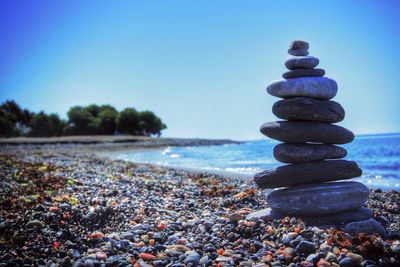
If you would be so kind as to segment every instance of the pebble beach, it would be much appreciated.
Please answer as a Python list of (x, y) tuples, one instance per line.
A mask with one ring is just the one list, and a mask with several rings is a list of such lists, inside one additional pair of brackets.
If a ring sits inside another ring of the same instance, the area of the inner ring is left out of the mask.
[(205, 173), (196, 173), (168, 168), (126, 162), (99, 157), (95, 152), (99, 147), (85, 149), (85, 145), (61, 145), (2, 146), (0, 150), (1, 181), (0, 198), (0, 266), (209, 266), (400, 266), (400, 193), (396, 191), (371, 190), (366, 206), (373, 211), (373, 218), (388, 229), (385, 236), (360, 234), (351, 235), (343, 231), (325, 226), (308, 225), (295, 217), (266, 221), (245, 219), (249, 213), (267, 208), (264, 194), (252, 184), (237, 179)]

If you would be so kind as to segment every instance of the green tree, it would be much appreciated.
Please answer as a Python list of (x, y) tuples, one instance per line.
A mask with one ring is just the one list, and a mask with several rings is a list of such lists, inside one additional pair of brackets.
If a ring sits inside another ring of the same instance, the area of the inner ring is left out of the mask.
[(120, 112), (117, 118), (117, 131), (120, 133), (127, 134), (138, 135), (141, 133), (140, 126), (140, 117), (138, 112), (133, 108), (125, 108), (124, 110)]
[(92, 116), (92, 117), (96, 118), (101, 110), (101, 107), (95, 104), (92, 104), (90, 105), (82, 108), (91, 114)]
[(63, 131), (65, 127), (66, 124), (65, 121), (61, 120), (57, 114), (53, 113), (49, 115), (48, 118), (50, 125), (50, 135), (53, 136), (59, 136), (63, 135)]
[(13, 135), (15, 131), (15, 127), (14, 123), (9, 119), (11, 118), (7, 118), (6, 114), (2, 112), (0, 112), (0, 136), (3, 137), (8, 137)]
[(97, 131), (95, 131), (99, 134), (108, 135), (114, 134), (116, 130), (117, 126), (117, 120), (118, 112), (112, 107), (102, 107), (96, 119), (96, 125)]
[(68, 118), (68, 122), (69, 124), (66, 130), (68, 134), (77, 135), (83, 135), (94, 134), (96, 126), (95, 118), (93, 116), (91, 112), (90, 112), (86, 109), (80, 106), (75, 106), (71, 108), (70, 109), (67, 114)]
[(48, 116), (42, 111), (34, 115), (30, 123), (31, 130), (29, 134), (32, 136), (37, 137), (45, 137), (50, 136), (52, 135), (51, 130), (51, 124)]
[(167, 128), (167, 126), (162, 122), (160, 118), (156, 116), (153, 112), (149, 111), (142, 111), (144, 112), (140, 112), (139, 117), (140, 115), (140, 128), (142, 132), (142, 134), (147, 136), (154, 135), (160, 136), (162, 130)]
[[(6, 133), (7, 131), (7, 136), (17, 136), (26, 133), (28, 129), (27, 125), (28, 126), (34, 114), (26, 109), (22, 110), (16, 102), (12, 100), (8, 100), (0, 105), (0, 115), (2, 118), (3, 127), (7, 127), (3, 129), (5, 130), (0, 130), (0, 131)], [(9, 131), (10, 124), (12, 128), (11, 132)]]
[(6, 100), (0, 107), (0, 108), (3, 112), (7, 114), (7, 118), (14, 124), (18, 122), (22, 116), (22, 111), (19, 105), (13, 100)]

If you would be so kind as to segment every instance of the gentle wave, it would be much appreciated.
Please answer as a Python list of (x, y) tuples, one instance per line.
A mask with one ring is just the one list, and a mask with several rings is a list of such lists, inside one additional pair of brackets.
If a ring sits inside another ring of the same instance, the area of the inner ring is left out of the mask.
[[(146, 163), (179, 168), (202, 170), (210, 172), (215, 171), (222, 171), (234, 174), (242, 174), (250, 177), (257, 172), (266, 169), (282, 165), (275, 160), (272, 155), (273, 147), (279, 142), (268, 140), (263, 140), (251, 141), (239, 144), (230, 144), (219, 146), (177, 147), (168, 147), (163, 149), (159, 149), (140, 151), (122, 152), (112, 156), (121, 159), (141, 163)], [(393, 189), (400, 190), (400, 134), (392, 134), (390, 135), (378, 135), (358, 136), (352, 143), (344, 145), (348, 152), (346, 159), (355, 160), (363, 170), (363, 176), (354, 179), (362, 182), (372, 188)]]

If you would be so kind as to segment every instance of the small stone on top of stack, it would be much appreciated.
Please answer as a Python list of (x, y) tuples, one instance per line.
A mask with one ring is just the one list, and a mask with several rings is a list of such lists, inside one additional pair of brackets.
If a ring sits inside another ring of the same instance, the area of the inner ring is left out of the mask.
[(283, 79), (271, 83), (267, 88), (267, 92), (272, 95), (283, 99), (273, 105), (272, 111), (281, 121), (263, 123), (260, 130), (267, 137), (283, 142), (275, 146), (273, 153), (276, 160), (287, 164), (271, 170), (266, 170), (256, 174), (254, 180), (259, 188), (278, 188), (267, 195), (267, 201), (270, 208), (270, 215), (274, 218), (281, 218), (285, 216), (296, 216), (311, 224), (323, 224), (336, 225), (342, 227), (350, 232), (363, 232), (384, 234), (385, 229), (372, 218), (372, 212), (363, 206), (369, 195), (369, 189), (361, 183), (353, 181), (339, 181), (361, 176), (362, 171), (355, 162), (342, 159), (347, 155), (346, 149), (336, 145), (350, 143), (354, 138), (353, 132), (335, 124), (343, 120), (345, 116), (345, 111), (339, 103), (331, 100), (337, 93), (338, 87), (336, 82), (332, 79), (325, 77), (325, 70), (316, 68), (319, 63), (319, 59), (308, 54), (309, 44), (300, 40), (291, 42), (288, 51), (291, 56), (284, 62), (288, 70), (282, 75)]

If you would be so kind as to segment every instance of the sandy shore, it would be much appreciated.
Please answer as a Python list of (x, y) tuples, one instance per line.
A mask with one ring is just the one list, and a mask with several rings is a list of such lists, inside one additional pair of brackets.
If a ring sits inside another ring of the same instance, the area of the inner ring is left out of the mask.
[(0, 222), (0, 266), (58, 266), (272, 266), (393, 266), (400, 261), (400, 193), (392, 191), (372, 190), (367, 206), (374, 211), (374, 217), (386, 227), (388, 234), (382, 238), (376, 235), (350, 235), (335, 229), (307, 225), (294, 217), (270, 222), (244, 220), (247, 213), (267, 207), (262, 192), (238, 179), (203, 173), (197, 173), (113, 160), (97, 156), (94, 152), (97, 145), (105, 151), (119, 149), (118, 144), (50, 144), (46, 145), (1, 145), (0, 150), (1, 203)]

